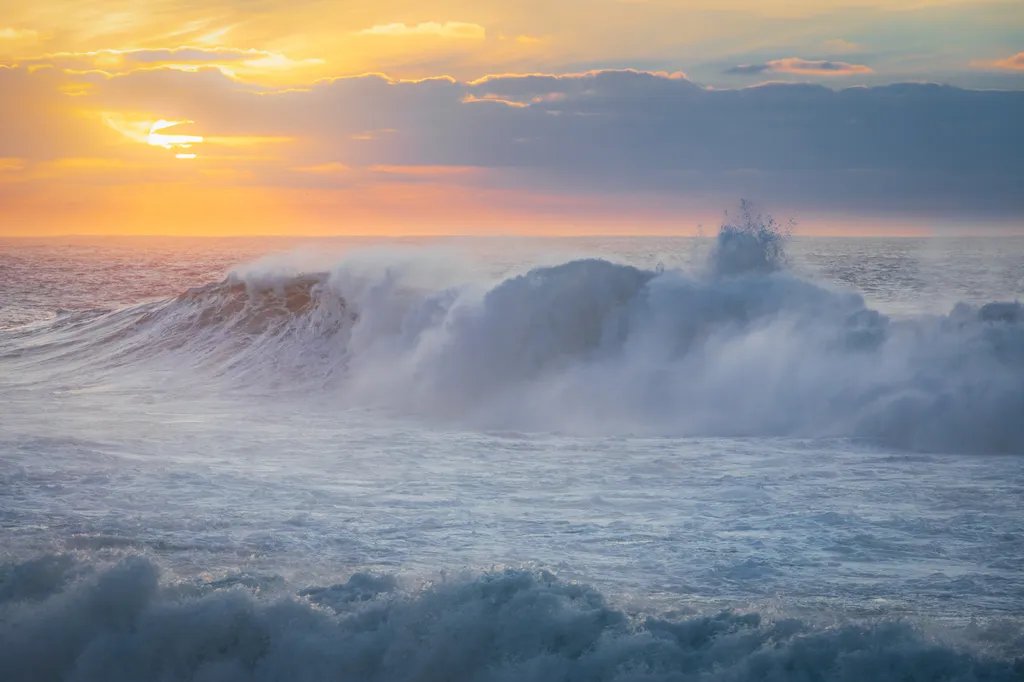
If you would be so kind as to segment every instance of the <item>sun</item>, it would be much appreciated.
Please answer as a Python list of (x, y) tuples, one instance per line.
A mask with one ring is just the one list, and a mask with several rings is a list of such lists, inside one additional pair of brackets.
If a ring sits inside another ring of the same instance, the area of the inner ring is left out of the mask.
[[(146, 140), (148, 145), (160, 147), (170, 150), (191, 148), (195, 144), (203, 143), (204, 138), (198, 135), (170, 134), (159, 132), (179, 125), (191, 123), (193, 121), (171, 121), (160, 119), (150, 126), (148, 135)], [(195, 158), (196, 154), (178, 153), (176, 158)]]
[(173, 120), (159, 119), (154, 121), (149, 117), (125, 115), (106, 111), (102, 116), (106, 125), (133, 141), (175, 152), (175, 159), (195, 159), (198, 155), (192, 151), (193, 146), (204, 142), (205, 138), (200, 135), (170, 133), (166, 131), (177, 126), (194, 123), (190, 120)]

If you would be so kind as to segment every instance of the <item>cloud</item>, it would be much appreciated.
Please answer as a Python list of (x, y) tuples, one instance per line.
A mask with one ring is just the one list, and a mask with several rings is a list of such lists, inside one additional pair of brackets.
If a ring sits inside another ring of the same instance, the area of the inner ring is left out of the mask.
[(25, 167), (25, 162), (23, 159), (10, 157), (0, 157), (0, 173), (19, 171)]
[(350, 173), (352, 169), (344, 164), (336, 162), (325, 163), (307, 166), (301, 166), (293, 168), (296, 172), (320, 175), (337, 175)]
[(286, 70), (318, 65), (323, 61), (318, 59), (293, 60), (279, 53), (253, 49), (209, 48), (183, 46), (174, 48), (119, 50), (110, 49), (84, 52), (60, 52), (29, 59), (18, 60), (18, 64), (29, 66), (48, 66), (71, 70), (100, 70), (109, 73), (122, 73), (141, 68), (170, 67), (192, 69), (206, 66), (221, 69), (229, 74), (271, 70)]
[(38, 31), (27, 29), (22, 29), (11, 27), (0, 27), (0, 41), (6, 41), (29, 42), (37, 40), (39, 36)]
[(873, 73), (873, 69), (865, 65), (829, 60), (810, 60), (794, 57), (790, 57), (754, 64), (738, 65), (727, 70), (726, 73), (736, 75), (755, 75), (767, 73), (775, 73), (814, 76), (844, 76)]
[[(306, 89), (274, 89), (241, 83), (215, 71), (139, 70), (115, 76), (94, 73), (68, 76), (51, 69), (0, 69), (0, 108), (13, 114), (0, 130), (0, 157), (24, 159), (27, 165), (58, 156), (90, 158), (168, 152), (128, 141), (81, 112), (137, 111), (168, 121), (194, 121), (188, 132), (212, 141), (229, 135), (253, 141), (240, 149), (221, 144), (224, 168), (245, 168), (245, 182), (273, 187), (315, 186), (339, 175), (362, 183), (439, 181), (464, 188), (540, 192), (565, 196), (622, 197), (622, 205), (646, 196), (653, 205), (685, 199), (717, 206), (742, 196), (798, 207), (864, 211), (985, 212), (1019, 215), (1024, 209), (1024, 135), (1024, 92), (976, 91), (920, 83), (835, 90), (812, 84), (776, 84), (729, 90), (704, 89), (679, 75), (628, 70), (559, 74), (497, 75), (469, 82), (446, 79), (410, 81), (371, 75), (322, 81)], [(68, 78), (91, 85), (84, 94), (71, 98), (59, 91)]]
[(464, 22), (424, 22), (413, 25), (402, 23), (392, 23), (373, 26), (358, 32), (362, 35), (390, 37), (426, 36), (450, 39), (481, 40), (486, 39), (486, 32), (484, 27), (477, 24)]
[(1005, 70), (1016, 71), (1020, 71), (1024, 72), (1024, 51), (1015, 54), (1004, 59), (989, 61), (976, 61), (971, 64), (977, 68), (984, 68)]
[(80, 55), (87, 57), (119, 59), (128, 62), (148, 64), (165, 63), (208, 63), (238, 61), (242, 61), (266, 57), (269, 53), (258, 50), (245, 50), (225, 48), (214, 49), (190, 47), (179, 47), (167, 49), (146, 49), (117, 51), (113, 50), (108, 50)]
[(36, 30), (0, 24), (0, 64), (3, 59), (20, 54), (32, 48), (44, 39), (43, 34)]
[(743, 64), (732, 67), (726, 70), (725, 73), (735, 75), (756, 75), (772, 71), (772, 66), (768, 63), (759, 63), (755, 64)]
[[(203, 2), (152, 0), (128, 8), (124, 0), (96, 0), (92, 2), (7, 2), (0, 16), (0, 28), (37, 31), (43, 48), (14, 47), (0, 39), (0, 52), (6, 57), (38, 56), (38, 52), (78, 52), (103, 48), (194, 46), (226, 46), (272, 50), (296, 59), (317, 56), (325, 66), (302, 78), (288, 78), (293, 85), (335, 75), (381, 71), (410, 78), (445, 73), (467, 80), (491, 72), (548, 70), (563, 71), (626, 65), (666, 69), (682, 62), (707, 83), (728, 87), (731, 79), (719, 72), (733, 64), (792, 56), (829, 58), (869, 64), (879, 71), (925, 80), (951, 79), (974, 87), (1013, 86), (1006, 71), (1002, 78), (975, 71), (949, 72), (950, 59), (960, 53), (992, 58), (1021, 50), (1019, 0), (772, 0), (654, 0), (630, 3), (602, 2), (597, 12), (593, 0), (559, 0), (555, 2), (502, 2), (498, 0), (454, 0), (432, 5), (406, 0), (372, 3), (322, 2), (210, 0)], [(873, 53), (871, 62), (852, 57), (847, 41), (865, 42)], [(774, 52), (726, 63), (751, 49), (751, 41)], [(541, 38), (540, 44), (517, 40), (519, 35)], [(268, 78), (262, 82), (281, 84), (283, 77)], [(478, 37), (459, 41), (458, 35)]]
[(424, 178), (433, 179), (441, 177), (475, 174), (480, 171), (478, 167), (445, 165), (438, 166), (416, 165), (374, 165), (369, 167), (370, 172), (383, 175), (394, 176), (399, 176), (407, 179), (412, 178)]

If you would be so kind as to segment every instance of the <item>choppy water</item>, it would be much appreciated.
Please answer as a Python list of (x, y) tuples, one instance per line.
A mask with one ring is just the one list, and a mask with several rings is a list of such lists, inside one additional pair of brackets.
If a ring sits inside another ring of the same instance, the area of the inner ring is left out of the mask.
[(302, 679), (463, 680), (534, 679), (1022, 679), (1024, 638), (1024, 321), (1013, 301), (1024, 293), (1024, 240), (796, 239), (784, 270), (723, 271), (711, 241), (676, 239), (569, 240), (295, 244), (279, 240), (147, 240), (5, 241), (0, 251), (0, 679)]

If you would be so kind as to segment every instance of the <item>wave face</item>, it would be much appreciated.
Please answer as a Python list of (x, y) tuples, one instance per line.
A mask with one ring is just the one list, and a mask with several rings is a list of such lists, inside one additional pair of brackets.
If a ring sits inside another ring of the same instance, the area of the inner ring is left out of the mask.
[(1024, 453), (1024, 310), (1019, 303), (959, 304), (947, 315), (892, 319), (866, 306), (860, 295), (827, 287), (788, 272), (777, 230), (724, 229), (701, 272), (646, 270), (590, 258), (537, 269), (494, 283), (453, 283), (444, 263), (402, 255), (352, 255), (328, 273), (308, 274), (258, 263), (236, 271), (226, 281), (193, 290), (174, 299), (97, 316), (60, 320), (4, 356), (55, 373), (115, 372), (162, 363), (188, 384), (209, 376), (252, 390), (292, 389), (350, 406), (371, 407), (487, 429), (542, 430), (589, 434), (840, 437), (865, 438), (908, 450)]
[(2, 567), (0, 586), (0, 678), (9, 682), (155, 680), (292, 680), (356, 679), (365, 681), (644, 680), (825, 680), (1006, 681), (1023, 679), (1024, 663), (969, 653), (932, 640), (905, 624), (890, 622), (822, 627), (791, 619), (771, 619), (755, 613), (726, 612), (702, 617), (639, 617), (609, 606), (601, 594), (587, 587), (563, 582), (548, 573), (508, 571), (443, 582), (412, 593), (399, 589), (393, 577), (358, 573), (342, 584), (287, 594), (227, 580), (215, 583), (161, 583), (159, 569), (147, 559), (132, 556), (110, 566), (85, 565), (62, 555)]

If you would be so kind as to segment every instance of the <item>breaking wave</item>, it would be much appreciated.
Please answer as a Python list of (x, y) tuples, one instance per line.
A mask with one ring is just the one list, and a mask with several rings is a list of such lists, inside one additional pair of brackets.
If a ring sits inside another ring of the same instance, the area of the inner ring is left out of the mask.
[(1024, 663), (951, 646), (898, 621), (822, 626), (796, 620), (729, 611), (707, 616), (642, 616), (615, 609), (594, 589), (560, 580), (549, 573), (511, 570), (437, 583), (415, 591), (402, 590), (391, 575), (356, 574), (342, 584), (293, 592), (259, 587), (258, 581), (162, 582), (159, 568), (143, 557), (130, 557), (108, 566), (83, 564), (65, 556), (51, 556), (0, 568), (0, 677), (8, 682), (155, 680), (291, 680), (353, 679), (365, 681), (634, 680), (749, 680), (1006, 681), (1023, 679)]
[(140, 365), (168, 368), (161, 381), (191, 384), (208, 379), (251, 390), (292, 390), (348, 406), (362, 406), (483, 428), (610, 434), (842, 437), (865, 438), (903, 449), (1024, 453), (1024, 310), (1019, 303), (959, 304), (948, 315), (893, 319), (867, 307), (860, 296), (804, 279), (786, 269), (782, 235), (774, 224), (746, 215), (742, 224), (723, 228), (703, 271), (646, 270), (592, 258), (539, 268), (495, 282), (452, 283), (444, 263), (402, 254), (352, 254), (331, 271), (312, 274), (259, 262), (233, 272), (225, 281), (189, 291), (173, 299), (103, 314), (67, 316), (0, 349), (4, 362), (31, 364), (35, 371), (10, 374), (38, 378), (39, 372), (84, 378), (100, 370), (106, 378)]

